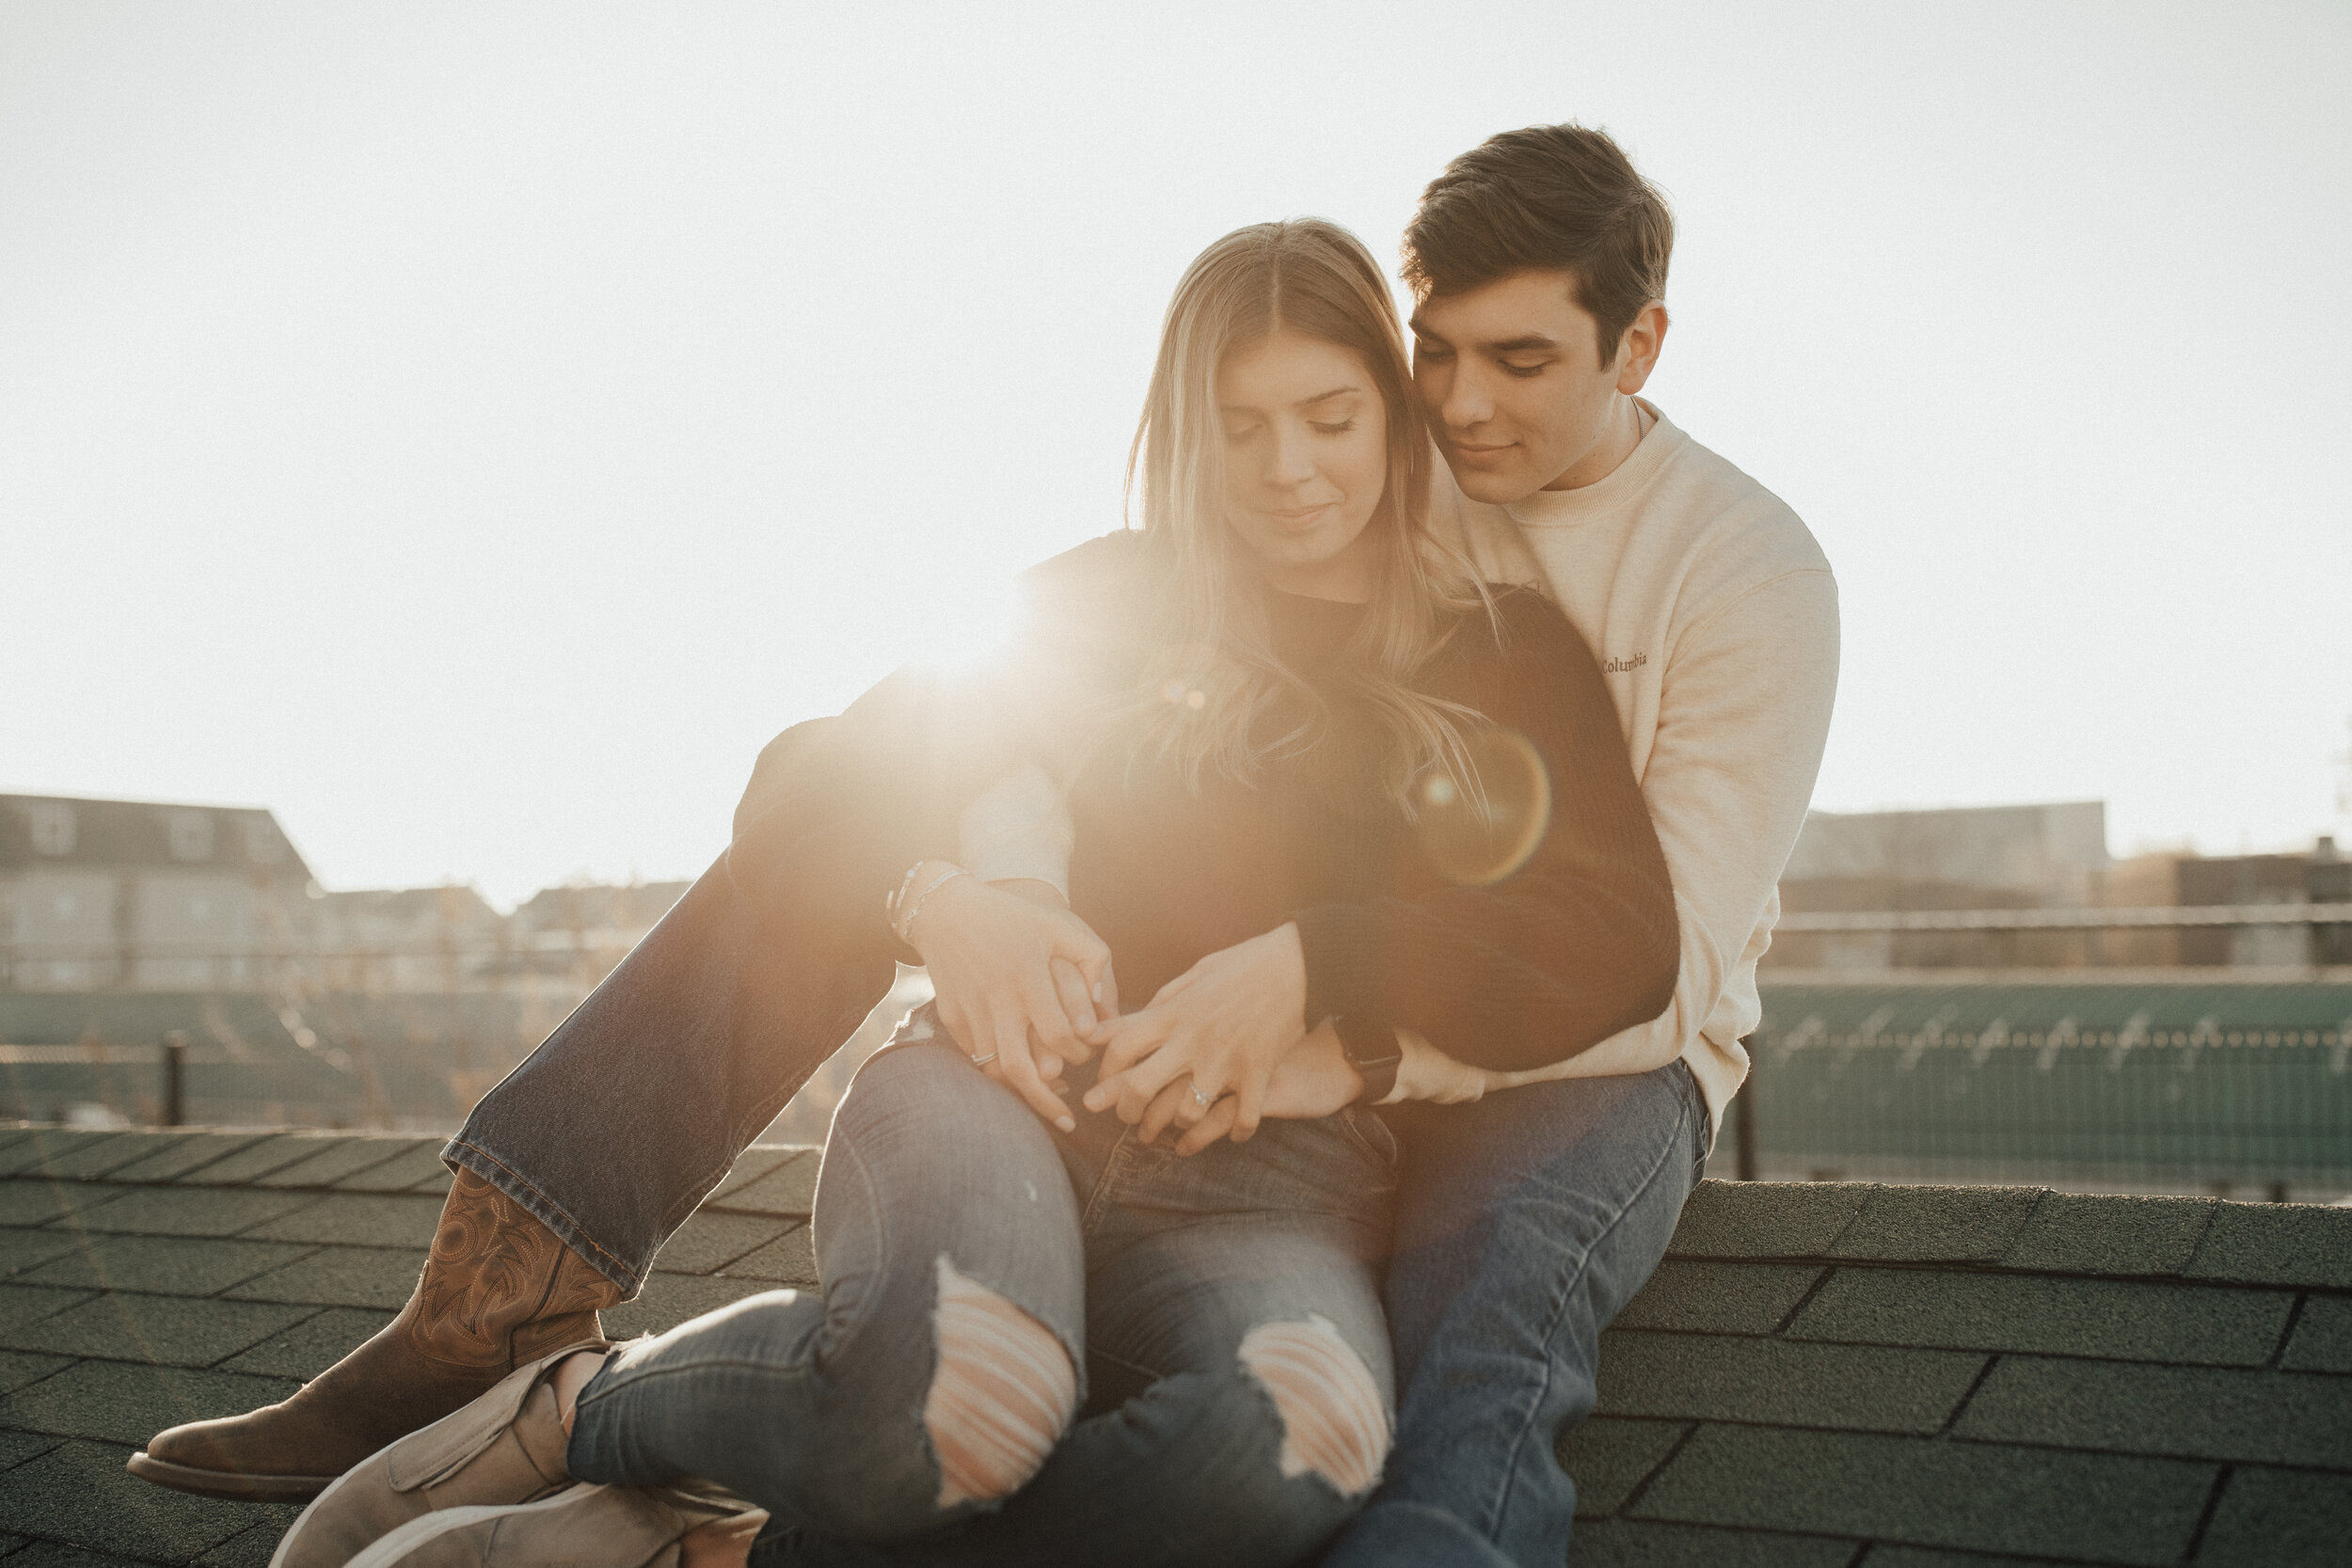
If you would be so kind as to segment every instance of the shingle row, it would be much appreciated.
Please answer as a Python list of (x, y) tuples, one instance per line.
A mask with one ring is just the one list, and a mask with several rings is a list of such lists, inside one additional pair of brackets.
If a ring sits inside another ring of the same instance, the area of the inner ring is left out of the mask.
[[(0, 1558), (10, 1568), (99, 1568), (139, 1560), (213, 1568), (262, 1568), (289, 1514), (163, 1492), (122, 1472), (127, 1449), (166, 1424), (238, 1411), (282, 1397), (386, 1323), (412, 1288), (448, 1182), (435, 1139), (234, 1132), (121, 1133), (0, 1129), (0, 1519), (29, 1525), (31, 1537), (0, 1529)], [(816, 1283), (805, 1215), (815, 1164), (800, 1149), (751, 1149), (724, 1184), (727, 1206), (695, 1215), (663, 1251), (644, 1299), (607, 1317), (615, 1334), (651, 1331), (760, 1291)]]
[[(20, 1126), (0, 1129), (0, 1177), (40, 1177), (58, 1183), (87, 1183), (96, 1196), (116, 1185), (182, 1185), (194, 1187), (429, 1195), (446, 1192), (450, 1176), (439, 1156), (443, 1140), (385, 1134), (328, 1132), (211, 1132), (98, 1131)], [(806, 1217), (813, 1200), (817, 1151), (802, 1147), (759, 1146), (747, 1149), (705, 1203), (706, 1209)], [(0, 1225), (26, 1223), (0, 1214)]]
[(0, 1177), (43, 1177), (56, 1181), (138, 1185), (181, 1184), (196, 1187), (334, 1190), (357, 1192), (433, 1192), (446, 1189), (448, 1176), (437, 1156), (442, 1140), (396, 1135), (327, 1132), (88, 1131), (47, 1128), (0, 1129)]
[(2211, 1199), (2056, 1194), (2033, 1188), (1894, 1187), (1857, 1183), (1742, 1183), (1702, 1182), (1684, 1212), (1670, 1251), (1685, 1259), (1760, 1260), (1800, 1259), (1957, 1264), (2040, 1273), (2138, 1278), (2159, 1277), (2352, 1290), (2352, 1212), (2298, 1205), (2249, 1204)]
[(2014, 1189), (1911, 1189), (1824, 1184), (1708, 1184), (1691, 1202), (1667, 1259), (1603, 1342), (1597, 1414), (1562, 1449), (1580, 1488), (1580, 1534), (1570, 1560), (1583, 1568), (1670, 1563), (1844, 1564), (1855, 1568), (1987, 1568), (2005, 1562), (2294, 1564), (2352, 1562), (2352, 1212), (2182, 1199), (2087, 1197)]

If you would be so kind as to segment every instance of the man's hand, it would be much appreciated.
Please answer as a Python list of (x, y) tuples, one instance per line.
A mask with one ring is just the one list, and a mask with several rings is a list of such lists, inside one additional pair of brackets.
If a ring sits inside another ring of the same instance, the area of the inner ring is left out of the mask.
[[(1266, 1087), (1263, 1117), (1280, 1119), (1312, 1119), (1335, 1114), (1355, 1101), (1364, 1090), (1364, 1079), (1347, 1058), (1337, 1032), (1327, 1020), (1279, 1060)], [(1236, 1101), (1231, 1097), (1219, 1101), (1177, 1141), (1175, 1152), (1185, 1157), (1195, 1154), (1230, 1133), (1237, 1115)], [(1163, 1116), (1156, 1127), (1149, 1115), (1140, 1129), (1152, 1138), (1168, 1119)], [(1154, 1100), (1153, 1114), (1160, 1112), (1160, 1100)], [(1180, 1080), (1175, 1092), (1185, 1092)]]
[(1117, 1013), (1109, 950), (1083, 921), (1064, 908), (1052, 888), (1038, 897), (1027, 883), (1019, 895), (964, 875), (940, 884), (921, 904), (906, 933), (931, 979), (940, 1019), (955, 1040), (987, 1075), (1012, 1087), (1038, 1115), (1068, 1132), (1075, 1122), (1053, 1086), (1067, 1066), (1087, 1060), (1102, 1038), (1103, 1020)]
[(1189, 1130), (1226, 1094), (1235, 1101), (1230, 1135), (1242, 1142), (1253, 1133), (1263, 1112), (1266, 1087), (1276, 1066), (1303, 1037), (1306, 977), (1303, 950), (1296, 925), (1287, 923), (1275, 930), (1211, 954), (1160, 990), (1147, 1008), (1106, 1024), (1102, 1037), (1106, 1046), (1102, 1076), (1085, 1098), (1089, 1110), (1115, 1109), (1123, 1121), (1138, 1125), (1163, 1096), (1169, 1096), (1167, 1120)]

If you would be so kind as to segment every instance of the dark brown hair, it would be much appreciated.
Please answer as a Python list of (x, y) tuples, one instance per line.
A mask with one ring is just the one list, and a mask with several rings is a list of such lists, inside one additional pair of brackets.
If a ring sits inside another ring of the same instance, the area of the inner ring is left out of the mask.
[(1645, 304), (1663, 299), (1673, 242), (1673, 216), (1664, 197), (1636, 170), (1618, 145), (1604, 132), (1570, 123), (1504, 132), (1454, 159), (1426, 189), (1404, 236), (1404, 277), (1418, 298), (1460, 294), (1522, 270), (1562, 270), (1573, 276), (1576, 300), (1597, 323), (1601, 363), (1613, 360), (1623, 335)]

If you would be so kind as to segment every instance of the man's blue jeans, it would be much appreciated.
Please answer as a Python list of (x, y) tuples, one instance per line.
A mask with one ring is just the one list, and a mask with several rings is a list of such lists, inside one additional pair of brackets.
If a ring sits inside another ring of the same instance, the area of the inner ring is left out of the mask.
[[(1332, 1562), (1560, 1563), (1573, 1510), (1573, 1487), (1551, 1456), (1553, 1440), (1591, 1408), (1598, 1334), (1661, 1257), (1708, 1142), (1704, 1110), (1687, 1071), (1678, 1063), (1645, 1075), (1532, 1085), (1470, 1105), (1393, 1113), (1405, 1148), (1388, 1293), (1402, 1423), (1382, 1490), (1333, 1551)], [(479, 1103), (444, 1157), (493, 1182), (625, 1290), (639, 1290), (660, 1245), (723, 1177), (737, 1154), (883, 996), (889, 966), (805, 962), (763, 949), (723, 868), (713, 868), (532, 1056)]]
[(1689, 1070), (1679, 1061), (1646, 1074), (1561, 1081), (1509, 1089), (1470, 1105), (1410, 1107), (1390, 1114), (1405, 1149), (1387, 1296), (1401, 1397), (1400, 1426), (1382, 1487), (1325, 1560), (1327, 1568), (1445, 1564), (1560, 1567), (1566, 1550), (1576, 1493), (1555, 1456), (1555, 1443), (1594, 1407), (1599, 1333), (1651, 1275), (1702, 1169), (1709, 1136), (1705, 1103)]

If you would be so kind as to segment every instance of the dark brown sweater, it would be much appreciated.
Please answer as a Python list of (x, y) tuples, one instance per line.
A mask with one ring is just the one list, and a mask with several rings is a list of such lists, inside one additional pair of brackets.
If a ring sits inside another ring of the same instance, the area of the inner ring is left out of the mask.
[(1588, 649), (1554, 606), (1530, 591), (1498, 590), (1501, 638), (1483, 613), (1464, 617), (1415, 687), (1470, 707), (1531, 741), (1549, 773), (1551, 810), (1523, 865), (1490, 886), (1463, 886), (1440, 870), (1426, 848), (1433, 810), (1411, 821), (1385, 787), (1375, 728), (1337, 677), (1338, 656), (1365, 608), (1267, 593), (1267, 621), (1283, 663), (1313, 684), (1332, 711), (1331, 734), (1306, 756), (1269, 764), (1252, 787), (1205, 769), (1196, 791), (1153, 750), (1102, 746), (1073, 784), (1072, 906), (1110, 945), (1125, 1005), (1136, 1007), (1202, 957), (1293, 920), (1301, 933), (1308, 980), (1305, 1023), (1344, 1015), (1413, 1029), (1458, 1061), (1505, 1070), (1552, 1064), (1661, 1011), (1671, 998), (1678, 953), (1671, 884), (1625, 754), (1614, 710)]
[[(1551, 809), (1523, 864), (1490, 886), (1462, 886), (1432, 863), (1430, 821), (1416, 825), (1386, 794), (1372, 724), (1353, 707), (1335, 660), (1363, 608), (1269, 593), (1268, 624), (1286, 664), (1316, 687), (1333, 718), (1328, 736), (1306, 756), (1271, 763), (1252, 786), (1206, 769), (1195, 792), (1168, 761), (1099, 728), (1105, 695), (1135, 689), (1154, 634), (1157, 564), (1136, 534), (1115, 534), (1080, 546), (1033, 572), (1031, 629), (1017, 656), (977, 687), (896, 675), (829, 727), (796, 730), (798, 750), (762, 757), (770, 808), (741, 815), (729, 865), (803, 942), (819, 928), (830, 952), (888, 942), (881, 899), (914, 859), (954, 856), (954, 819), (961, 805), (1026, 755), (1072, 781), (1072, 906), (1111, 946), (1124, 1006), (1134, 1007), (1205, 955), (1295, 920), (1308, 961), (1307, 1025), (1339, 1015), (1409, 1028), (1463, 1063), (1509, 1071), (1554, 1064), (1661, 1011), (1671, 1001), (1679, 952), (1672, 889), (1596, 660), (1557, 608), (1528, 590), (1497, 589), (1500, 636), (1482, 612), (1463, 619), (1414, 684), (1526, 738), (1547, 772)], [(845, 915), (817, 914), (829, 898)]]

